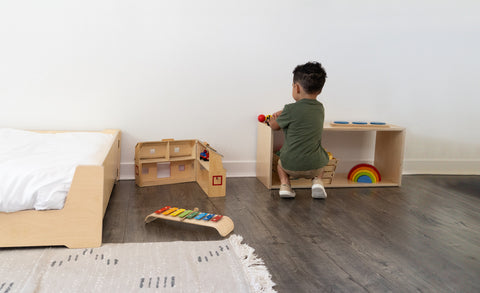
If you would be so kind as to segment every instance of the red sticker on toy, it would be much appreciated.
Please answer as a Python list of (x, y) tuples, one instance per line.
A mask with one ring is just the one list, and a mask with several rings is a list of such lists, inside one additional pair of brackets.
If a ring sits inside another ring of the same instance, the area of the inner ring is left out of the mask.
[(215, 186), (221, 186), (223, 183), (223, 176), (219, 175), (221, 176), (213, 176), (212, 181), (212, 185)]

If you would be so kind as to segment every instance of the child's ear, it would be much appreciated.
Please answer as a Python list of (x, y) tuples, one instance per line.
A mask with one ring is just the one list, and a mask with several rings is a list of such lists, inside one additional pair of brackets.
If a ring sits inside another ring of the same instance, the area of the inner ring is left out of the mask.
[(299, 84), (297, 83), (294, 84), (294, 89), (296, 93), (300, 93), (301, 89)]

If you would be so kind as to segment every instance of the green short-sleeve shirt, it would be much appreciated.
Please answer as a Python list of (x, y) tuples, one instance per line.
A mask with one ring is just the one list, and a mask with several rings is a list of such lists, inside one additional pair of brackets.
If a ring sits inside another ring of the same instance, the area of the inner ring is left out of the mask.
[(280, 151), (280, 159), (284, 168), (293, 171), (303, 171), (319, 169), (327, 165), (329, 160), (328, 155), (323, 147), (321, 142), (323, 130), (324, 118), (324, 105), (317, 100), (307, 99), (302, 99), (297, 102), (285, 105), (280, 116), (276, 120), (279, 125), (283, 130), (285, 138), (284, 143)]

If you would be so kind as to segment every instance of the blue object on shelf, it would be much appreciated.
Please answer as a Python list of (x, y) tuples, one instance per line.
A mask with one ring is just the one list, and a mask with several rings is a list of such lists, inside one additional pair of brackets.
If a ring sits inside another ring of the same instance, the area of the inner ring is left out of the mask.
[(369, 176), (365, 175), (361, 175), (360, 177), (359, 175), (357, 182), (366, 183), (372, 183), (372, 179)]

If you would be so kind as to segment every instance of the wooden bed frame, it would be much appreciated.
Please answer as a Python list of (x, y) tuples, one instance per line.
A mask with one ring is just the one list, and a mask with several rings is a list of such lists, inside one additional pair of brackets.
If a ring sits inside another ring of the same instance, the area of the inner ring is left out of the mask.
[[(70, 248), (100, 247), (102, 242), (103, 217), (107, 207), (113, 187), (119, 177), (120, 155), (120, 144), (121, 134), (119, 130), (108, 129), (100, 132), (114, 134), (114, 140), (104, 158), (102, 165), (83, 165), (76, 168), (73, 180), (63, 209), (39, 211), (35, 210), (28, 210), (9, 213), (0, 212), (0, 247), (41, 246), (51, 246), (64, 245)], [(38, 131), (45, 133), (55, 133), (61, 131)]]

